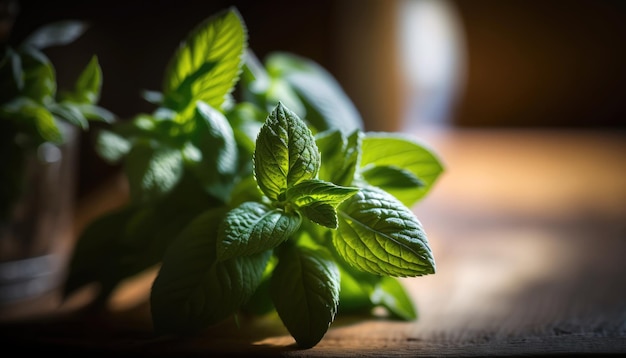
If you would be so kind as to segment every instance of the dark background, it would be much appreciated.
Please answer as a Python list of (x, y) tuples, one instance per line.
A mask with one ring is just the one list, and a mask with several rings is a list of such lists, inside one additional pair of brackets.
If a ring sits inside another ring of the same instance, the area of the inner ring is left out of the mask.
[[(100, 104), (123, 118), (154, 109), (140, 98), (140, 91), (144, 89), (159, 90), (166, 65), (178, 44), (193, 27), (212, 13), (233, 5), (238, 8), (248, 28), (250, 46), (261, 59), (272, 50), (290, 51), (317, 61), (337, 78), (360, 111), (369, 130), (394, 130), (402, 112), (402, 73), (398, 73), (394, 55), (388, 50), (394, 46), (394, 7), (401, 2), (380, 0), (254, 1), (195, 1), (175, 0), (137, 1), (128, 0), (57, 1), (18, 1), (19, 11), (9, 41), (17, 42), (39, 26), (56, 20), (75, 19), (87, 21), (91, 28), (77, 41), (69, 45), (45, 50), (56, 67), (59, 87), (70, 87), (93, 53), (98, 55), (103, 72), (103, 90)], [(465, 128), (524, 128), (625, 130), (626, 126), (626, 2), (618, 0), (525, 1), (521, 0), (472, 0), (449, 2), (457, 11), (462, 25), (466, 54), (466, 77), (460, 97), (453, 104), (452, 126)], [(93, 152), (89, 137), (85, 133), (81, 146), (79, 196), (88, 193), (116, 168), (105, 166)]]

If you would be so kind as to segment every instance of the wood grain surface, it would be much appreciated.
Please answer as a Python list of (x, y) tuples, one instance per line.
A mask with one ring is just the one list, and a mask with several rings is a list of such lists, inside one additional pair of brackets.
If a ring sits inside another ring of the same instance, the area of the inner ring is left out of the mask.
[[(81, 310), (90, 297), (89, 289), (64, 306), (51, 308), (43, 303), (22, 318), (5, 321), (0, 327), (3, 346), (29, 351), (138, 356), (207, 356), (217, 352), (225, 354), (338, 357), (369, 356), (438, 356), (597, 355), (626, 353), (626, 134), (597, 131), (456, 130), (452, 131), (426, 131), (415, 135), (440, 155), (447, 169), (429, 196), (413, 208), (427, 231), (437, 264), (436, 275), (403, 280), (417, 307), (419, 318), (412, 322), (392, 321), (383, 316), (339, 317), (319, 344), (312, 349), (300, 350), (275, 314), (264, 317), (240, 317), (238, 322), (228, 320), (195, 337), (181, 338), (152, 336), (147, 298), (154, 270), (127, 282), (116, 292), (106, 313), (86, 313)], [(80, 229), (94, 217), (123, 203), (126, 189), (122, 178), (114, 178), (109, 184), (80, 203), (77, 212), (76, 231)]]

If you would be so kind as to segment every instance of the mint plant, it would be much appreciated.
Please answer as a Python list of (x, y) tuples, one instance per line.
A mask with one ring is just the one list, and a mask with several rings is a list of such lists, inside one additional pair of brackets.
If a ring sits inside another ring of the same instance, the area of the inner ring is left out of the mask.
[(9, 219), (11, 208), (22, 192), (23, 178), (26, 156), (30, 155), (43, 143), (63, 144), (65, 140), (62, 128), (63, 124), (87, 130), (91, 120), (111, 122), (115, 115), (98, 105), (102, 83), (102, 71), (98, 62), (98, 58), (94, 55), (80, 74), (72, 90), (58, 91), (56, 78), (55, 67), (44, 52), (48, 47), (67, 45), (82, 35), (87, 28), (81, 21), (62, 21), (46, 25), (36, 30), (19, 44), (8, 43), (3, 46), (0, 61), (0, 153), (4, 169), (0, 177), (3, 184), (0, 190), (0, 221)]
[(146, 91), (143, 97), (156, 105), (154, 112), (117, 122), (100, 132), (96, 145), (101, 156), (112, 163), (122, 163), (129, 182), (130, 200), (126, 206), (98, 218), (85, 229), (75, 247), (65, 288), (66, 296), (87, 283), (99, 283), (102, 303), (122, 280), (154, 266), (159, 269), (150, 294), (152, 320), (157, 334), (192, 334), (242, 312), (259, 315), (275, 311), (301, 348), (314, 347), (323, 337), (337, 315), (368, 311), (383, 306), (392, 317), (409, 320), (417, 317), (410, 298), (397, 278), (434, 274), (436, 265), (423, 227), (410, 209), (429, 191), (443, 169), (434, 153), (407, 135), (365, 132), (357, 110), (331, 75), (314, 62), (289, 53), (273, 53), (262, 64), (247, 46), (247, 29), (235, 7), (213, 15), (192, 30), (175, 53), (165, 72), (162, 91)]

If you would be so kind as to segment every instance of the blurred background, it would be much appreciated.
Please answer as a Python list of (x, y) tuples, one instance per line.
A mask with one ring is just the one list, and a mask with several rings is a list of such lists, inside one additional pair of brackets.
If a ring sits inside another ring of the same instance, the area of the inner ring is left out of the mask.
[[(152, 106), (140, 98), (143, 89), (159, 90), (166, 64), (178, 44), (193, 26), (214, 12), (232, 5), (239, 9), (248, 27), (250, 46), (261, 59), (272, 50), (290, 51), (317, 61), (337, 78), (364, 118), (366, 129), (418, 131), (427, 126), (445, 126), (459, 128), (569, 128), (625, 130), (626, 123), (626, 2), (618, 0), (554, 0), (548, 1), (500, 0), (409, 0), (225, 1), (163, 0), (145, 1), (129, 0), (57, 1), (22, 0), (1, 2), (17, 5), (15, 21), (8, 41), (15, 43), (43, 24), (66, 19), (84, 20), (90, 24), (89, 30), (74, 44), (45, 50), (56, 67), (60, 87), (69, 87), (94, 53), (99, 57), (104, 80), (101, 104), (122, 118), (152, 110)], [(82, 140), (78, 195), (82, 196), (98, 185), (113, 169), (103, 164), (91, 150), (90, 138)]]

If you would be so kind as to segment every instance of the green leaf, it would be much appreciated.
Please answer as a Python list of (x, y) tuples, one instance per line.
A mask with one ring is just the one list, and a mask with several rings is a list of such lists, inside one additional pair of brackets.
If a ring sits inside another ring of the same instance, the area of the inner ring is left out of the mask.
[(274, 271), (271, 279), (270, 293), (276, 309), (283, 323), (301, 348), (309, 348), (314, 346), (322, 339), (336, 315), (339, 302), (340, 278), (338, 269), (331, 256), (324, 251), (307, 249), (296, 246), (286, 247), (280, 251), (279, 262)]
[(141, 97), (148, 102), (152, 104), (158, 105), (162, 104), (164, 100), (164, 96), (162, 92), (159, 91), (143, 90), (141, 92)]
[(262, 96), (268, 89), (270, 85), (270, 77), (263, 65), (259, 60), (255, 53), (248, 47), (245, 52), (244, 61), (242, 68), (241, 81), (244, 99), (244, 101), (260, 105), (256, 100), (257, 100), (256, 96)]
[(263, 202), (263, 194), (258, 187), (254, 178), (251, 174), (240, 179), (234, 186), (231, 192), (229, 204), (232, 207), (237, 207), (245, 202), (250, 201)]
[(85, 103), (77, 103), (73, 105), (82, 113), (85, 118), (89, 120), (100, 121), (107, 123), (113, 123), (116, 117), (113, 113), (106, 109), (102, 107), (93, 104)]
[(70, 102), (63, 102), (59, 103), (51, 103), (48, 107), (50, 112), (73, 125), (85, 130), (89, 129), (89, 124), (87, 120), (81, 111), (75, 106)]
[(183, 165), (181, 153), (179, 150), (165, 146), (159, 146), (155, 147), (148, 141), (137, 141), (126, 157), (124, 165), (125, 171), (129, 182), (131, 198), (134, 203), (143, 203), (157, 198), (170, 191), (179, 181), (183, 171)]
[(375, 306), (370, 299), (370, 294), (373, 288), (368, 282), (364, 282), (353, 275), (338, 263), (340, 270), (341, 284), (339, 314), (369, 313)]
[(308, 205), (308, 204), (316, 202), (323, 202), (335, 207), (345, 200), (358, 192), (359, 188), (338, 186), (332, 183), (317, 179), (309, 179), (301, 182), (289, 188), (286, 193), (286, 198), (289, 202), (294, 204), (299, 207)]
[(331, 129), (338, 129), (346, 135), (355, 131), (363, 129), (363, 121), (355, 106), (334, 77), (320, 65), (311, 60), (293, 54), (277, 52), (269, 55), (265, 63), (269, 73), (274, 77), (282, 77), (298, 95), (306, 108), (306, 118), (319, 132)]
[(424, 185), (418, 188), (414, 187), (381, 186), (381, 188), (396, 197), (407, 207), (411, 207), (429, 192), (432, 186), (443, 171), (443, 166), (433, 151), (411, 138), (400, 134), (384, 133), (367, 133), (362, 144), (361, 171), (371, 170), (372, 166), (383, 166), (400, 168), (411, 173), (414, 177), (419, 179)]
[(391, 165), (384, 166), (369, 166), (362, 169), (361, 174), (368, 184), (389, 190), (398, 189), (415, 189), (423, 187), (425, 185), (423, 181), (418, 178), (410, 171)]
[(36, 142), (42, 142), (48, 141), (56, 143), (60, 143), (64, 140), (54, 117), (50, 111), (40, 104), (27, 97), (18, 97), (13, 100), (0, 106), (0, 111), (2, 116), (14, 120), (16, 125), (20, 127), (28, 133), (36, 136)]
[(339, 228), (333, 237), (333, 243), (337, 251), (349, 264), (363, 271), (375, 274), (403, 277), (431, 274), (435, 272), (435, 263), (425, 234), (420, 223), (411, 211), (391, 195), (379, 189), (373, 188), (363, 188), (356, 194), (341, 204), (338, 210)]
[(114, 164), (118, 162), (130, 151), (132, 146), (130, 142), (125, 138), (112, 131), (106, 130), (102, 130), (98, 131), (95, 142), (95, 149), (99, 156), (109, 163)]
[(246, 175), (252, 172), (252, 162), (250, 159), (254, 154), (256, 144), (255, 142), (258, 134), (267, 114), (254, 104), (247, 102), (242, 102), (237, 104), (227, 113), (227, 117), (232, 126), (239, 153), (239, 167), (238, 172), (242, 175)]
[(21, 55), (23, 83), (24, 83), (22, 95), (27, 97), (41, 104), (46, 104), (53, 101), (56, 95), (56, 77), (53, 65), (43, 53), (33, 48), (25, 48)]
[(227, 200), (232, 187), (238, 164), (237, 145), (232, 128), (223, 114), (204, 103), (199, 101), (197, 105), (195, 121), (196, 126), (193, 134), (192, 143), (199, 151), (201, 155), (193, 164), (191, 169), (205, 184), (207, 190), (217, 197)]
[[(376, 305), (371, 301), (370, 297), (375, 288), (384, 276), (368, 273), (355, 268), (345, 261), (337, 251), (333, 244), (325, 246), (331, 253), (339, 269), (341, 277), (340, 304), (339, 314), (369, 314)], [(326, 243), (331, 243), (334, 232), (327, 230), (325, 239)]]
[(247, 44), (247, 31), (239, 13), (235, 8), (231, 8), (211, 16), (191, 31), (172, 58), (165, 73), (163, 93), (167, 97), (185, 96), (188, 88), (190, 95), (188, 103), (184, 103), (183, 107), (197, 100), (204, 101), (212, 107), (220, 110), (227, 97), (232, 91), (238, 79), (241, 70), (242, 60)]
[(218, 263), (215, 256), (216, 234), (225, 212), (222, 208), (205, 212), (188, 225), (166, 252), (161, 268), (153, 284), (150, 300), (154, 328), (159, 334), (176, 333), (194, 333), (206, 327), (219, 322), (237, 311), (252, 295), (261, 281), (265, 267), (271, 255), (270, 250), (250, 256), (236, 258)]
[(287, 213), (280, 209), (274, 209), (263, 204), (255, 202), (246, 202), (231, 211), (227, 214), (222, 227), (219, 232), (219, 237), (217, 245), (218, 260), (223, 261), (234, 257), (250, 255), (272, 249), (288, 239), (299, 227), (301, 219), (296, 213)]
[(413, 320), (417, 318), (417, 313), (410, 297), (401, 284), (396, 278), (383, 276), (370, 296), (371, 301), (376, 305), (380, 305), (386, 308), (392, 316), (404, 320)]
[(302, 181), (315, 178), (318, 172), (320, 164), (320, 156), (312, 133), (301, 119), (294, 113), (279, 103), (269, 115), (261, 129), (257, 138), (254, 159), (254, 171), (259, 186), (266, 196), (275, 201), (279, 200), (279, 196), (289, 188)]
[(73, 255), (72, 261), (81, 262), (71, 266), (70, 275), (81, 279), (76, 288), (88, 283), (95, 282), (101, 284), (101, 294), (105, 299), (121, 281), (157, 265), (161, 261), (166, 250), (182, 230), (197, 216), (208, 209), (220, 207), (222, 204), (205, 192), (195, 178), (186, 174), (176, 187), (162, 199), (145, 206), (133, 206), (129, 205), (110, 214), (118, 218), (104, 219), (110, 215), (106, 214), (91, 223), (81, 234), (77, 248)]
[(257, 105), (268, 111), (270, 111), (280, 102), (302, 118), (306, 118), (306, 110), (301, 100), (288, 82), (283, 78), (281, 73), (276, 72), (271, 76), (266, 70), (252, 51), (248, 49), (245, 56), (241, 82), (242, 96), (244, 101)]
[(299, 212), (310, 220), (318, 224), (332, 229), (336, 229), (338, 225), (337, 215), (336, 208), (329, 204), (321, 202), (314, 202), (300, 208), (299, 207)]
[(294, 112), (294, 113), (302, 118), (307, 118), (307, 112), (305, 106), (289, 83), (283, 78), (271, 78), (269, 86), (263, 94), (266, 108), (270, 110), (276, 106), (279, 102)]
[(99, 101), (102, 83), (102, 72), (98, 62), (98, 58), (94, 55), (88, 64), (79, 76), (79, 77), (76, 83), (74, 91), (69, 95), (69, 99), (74, 102), (81, 103), (95, 104)]
[(319, 173), (319, 178), (328, 181), (341, 185), (352, 185), (354, 178), (356, 169), (359, 164), (361, 149), (361, 140), (362, 134), (360, 131), (356, 131), (346, 137), (340, 130), (330, 130), (316, 134), (316, 142), (321, 154), (321, 160), (322, 164)]
[(54, 46), (61, 46), (71, 43), (81, 36), (88, 28), (87, 24), (83, 22), (72, 20), (64, 20), (45, 25), (37, 29), (24, 40), (21, 45), (23, 47), (27, 46), (39, 49), (42, 49)]
[(265, 268), (261, 282), (252, 296), (242, 308), (244, 312), (253, 314), (259, 316), (273, 312), (275, 310), (270, 293), (270, 284), (272, 273), (278, 261), (277, 256), (272, 255)]
[(270, 291), (270, 279), (263, 279), (260, 283), (256, 290), (244, 306), (242, 306), (242, 310), (247, 313), (258, 316), (266, 315), (274, 311), (275, 309), (269, 293)]
[(314, 179), (303, 181), (288, 189), (286, 193), (286, 198), (288, 202), (296, 206), (302, 214), (311, 220), (319, 224), (333, 229), (337, 228), (337, 219), (335, 207), (351, 196), (358, 192), (359, 188), (354, 188), (338, 186), (332, 183)]
[[(98, 217), (88, 225), (78, 238), (71, 254), (68, 269), (68, 274), (64, 282), (63, 295), (66, 298), (85, 285), (97, 281), (109, 287), (114, 285), (109, 282), (117, 282), (119, 271), (115, 265), (120, 254), (127, 253), (119, 244), (119, 240), (124, 234), (125, 226), (135, 212), (129, 206), (104, 214)], [(115, 269), (111, 269), (112, 264)]]

